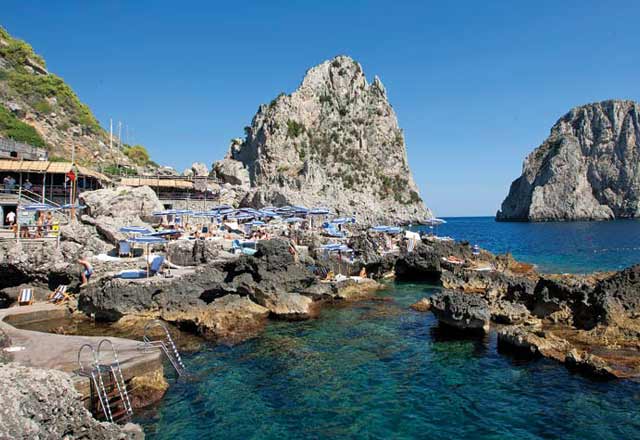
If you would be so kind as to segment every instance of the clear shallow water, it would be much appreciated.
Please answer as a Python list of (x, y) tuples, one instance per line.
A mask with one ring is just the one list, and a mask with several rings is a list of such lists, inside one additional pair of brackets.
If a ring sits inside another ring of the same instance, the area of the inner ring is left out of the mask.
[[(294, 323), (272, 322), (261, 337), (232, 348), (205, 346), (200, 352), (184, 356), (193, 379), (173, 382), (163, 402), (136, 415), (150, 439), (318, 439), (341, 438), (407, 439), (412, 438), (451, 439), (640, 439), (640, 384), (631, 381), (597, 382), (571, 373), (562, 366), (549, 360), (522, 361), (497, 353), (495, 333), (477, 340), (448, 339), (442, 335), (432, 314), (414, 312), (407, 307), (435, 289), (424, 284), (396, 284), (380, 294), (394, 301), (372, 301), (324, 309), (318, 320)], [(614, 269), (635, 263), (640, 245), (640, 222), (626, 222), (555, 224), (518, 224), (496, 223), (490, 218), (452, 219), (437, 232), (468, 240), (498, 253), (509, 249), (516, 257), (538, 264), (543, 270), (579, 272)]]
[(495, 253), (503, 253), (509, 251), (518, 259), (536, 264), (542, 272), (560, 272), (581, 273), (597, 271), (618, 270), (640, 262), (640, 220), (619, 220), (607, 222), (565, 222), (543, 223), (513, 223), (495, 222), (492, 217), (446, 218), (447, 223), (437, 228), (438, 235), (447, 235), (459, 240), (467, 240)]
[(165, 399), (158, 405), (138, 415), (137, 421), (143, 424), (149, 439), (201, 439), (205, 438), (246, 439), (412, 438), (453, 439), (603, 439), (640, 438), (640, 385), (630, 381), (596, 382), (571, 373), (562, 366), (547, 360), (524, 362), (497, 353), (495, 335), (476, 340), (458, 340), (443, 338), (432, 315), (411, 311), (407, 306), (433, 289), (423, 285), (399, 284), (380, 294), (394, 297), (394, 302), (366, 302), (349, 306), (324, 309), (319, 319), (300, 323), (273, 322), (261, 337), (233, 348), (208, 346), (203, 352), (186, 356), (187, 367), (196, 375), (192, 380), (173, 383)]

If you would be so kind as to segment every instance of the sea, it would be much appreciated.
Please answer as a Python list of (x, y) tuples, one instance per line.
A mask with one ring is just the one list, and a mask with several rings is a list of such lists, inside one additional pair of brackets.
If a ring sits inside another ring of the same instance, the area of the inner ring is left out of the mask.
[[(170, 388), (162, 402), (136, 413), (134, 421), (143, 425), (148, 439), (496, 439), (640, 439), (640, 383), (628, 380), (598, 381), (569, 371), (563, 366), (547, 359), (523, 360), (497, 352), (495, 332), (480, 338), (454, 338), (442, 332), (432, 314), (415, 312), (408, 305), (438, 290), (429, 284), (391, 283), (375, 300), (325, 307), (318, 319), (301, 322), (271, 322), (260, 337), (232, 347), (207, 345), (197, 352), (184, 354), (190, 377), (170, 380)], [(447, 218), (447, 223), (437, 228), (437, 234), (465, 240), (496, 253), (511, 252), (516, 258), (535, 264), (540, 271), (576, 273), (617, 270), (640, 262), (640, 221), (549, 223), (497, 223), (490, 217)]]

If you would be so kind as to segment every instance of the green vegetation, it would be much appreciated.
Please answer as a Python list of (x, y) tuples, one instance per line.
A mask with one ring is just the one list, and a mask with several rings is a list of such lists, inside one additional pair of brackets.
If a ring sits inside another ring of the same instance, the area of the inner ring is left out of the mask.
[(53, 110), (52, 106), (45, 100), (44, 100), (36, 102), (33, 106), (33, 108), (38, 112), (44, 114), (48, 114), (52, 112)]
[(277, 95), (277, 97), (272, 100), (269, 105), (270, 108), (274, 107), (279, 99), (284, 96), (286, 96), (287, 95), (283, 92), (281, 92), (281, 93)]
[(48, 160), (51, 162), (68, 162), (71, 160), (69, 159), (64, 157), (56, 156), (49, 156)]
[(416, 191), (412, 190), (409, 192), (410, 196), (409, 202), (412, 203), (417, 203), (421, 201), (421, 199), (419, 195)]
[(45, 141), (33, 127), (21, 121), (7, 109), (4, 106), (0, 105), (0, 135), (10, 138), (18, 142), (22, 142), (28, 144), (38, 147), (45, 147)]
[(102, 170), (105, 174), (115, 176), (128, 176), (137, 174), (136, 170), (128, 167), (115, 165), (112, 164), (105, 167)]
[(47, 98), (56, 98), (57, 105), (61, 106), (69, 117), (69, 122), (83, 126), (85, 130), (97, 134), (102, 130), (99, 124), (87, 106), (81, 102), (71, 88), (58, 76), (51, 74), (34, 74), (31, 67), (34, 63), (45, 68), (46, 64), (42, 58), (35, 54), (31, 46), (25, 42), (11, 37), (5, 29), (0, 26), (0, 37), (7, 45), (0, 44), (0, 56), (7, 60), (12, 69), (1, 72), (0, 81), (6, 81), (8, 85), (8, 94), (21, 97), (38, 112), (47, 114), (53, 111), (52, 105), (47, 102)]
[(149, 154), (145, 147), (141, 145), (135, 145), (133, 146), (125, 146), (123, 149), (123, 153), (137, 165), (142, 166), (149, 164), (150, 160)]
[(27, 59), (29, 59), (45, 68), (46, 68), (45, 62), (41, 57), (34, 53), (32, 47), (27, 43), (21, 40), (15, 39), (2, 27), (0, 25), (0, 38), (6, 42), (6, 45), (0, 44), (0, 55), (4, 58), (15, 68), (21, 68), (28, 63)]
[(305, 129), (304, 125), (293, 120), (288, 120), (287, 123), (287, 137), (292, 138), (296, 138), (303, 133), (304, 133)]

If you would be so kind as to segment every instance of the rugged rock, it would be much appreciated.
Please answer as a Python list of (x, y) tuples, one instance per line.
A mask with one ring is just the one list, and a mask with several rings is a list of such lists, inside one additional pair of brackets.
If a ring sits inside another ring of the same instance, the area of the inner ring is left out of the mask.
[[(213, 176), (218, 178), (221, 182), (239, 186), (244, 189), (248, 189), (250, 185), (250, 179), (248, 170), (243, 166), (242, 162), (232, 159), (229, 154), (225, 159), (214, 163), (212, 171)], [(234, 149), (234, 146), (242, 144), (242, 140), (234, 139), (230, 147), (230, 151)]]
[(0, 365), (8, 363), (12, 360), (11, 354), (3, 350), (11, 345), (11, 341), (7, 334), (2, 330), (0, 330)]
[(281, 94), (268, 105), (261, 105), (246, 133), (247, 137), (240, 143), (234, 142), (226, 158), (213, 166), (216, 174), (227, 182), (247, 182), (241, 167), (248, 173), (251, 190), (244, 200), (244, 204), (258, 207), (284, 204), (321, 205), (330, 207), (339, 215), (356, 215), (359, 221), (366, 223), (380, 222), (409, 223), (431, 216), (421, 199), (409, 169), (403, 135), (382, 83), (377, 77), (369, 84), (359, 63), (346, 56), (338, 56), (309, 70), (298, 89), (290, 95)]
[(264, 326), (269, 313), (268, 309), (253, 302), (248, 298), (236, 295), (226, 295), (213, 301), (205, 307), (198, 307), (182, 312), (167, 311), (162, 314), (163, 319), (172, 322), (185, 329), (194, 330), (199, 334), (206, 338), (216, 342), (231, 345), (241, 342), (260, 333)]
[(458, 330), (476, 332), (488, 332), (490, 325), (490, 318), (491, 316), (488, 303), (481, 296), (452, 291), (443, 291), (431, 297), (431, 309), (438, 319), (440, 323)]
[(84, 407), (76, 390), (67, 374), (57, 370), (47, 370), (25, 367), (10, 363), (3, 366), (0, 370), (0, 431), (0, 438), (25, 438), (106, 439), (144, 439), (144, 434), (139, 426), (130, 424), (123, 427), (114, 424), (97, 422)]
[(220, 255), (219, 244), (210, 241), (196, 240), (175, 240), (166, 244), (167, 256), (171, 262), (179, 266), (194, 266), (214, 261)]
[(163, 210), (163, 206), (152, 189), (146, 186), (132, 188), (123, 186), (112, 189), (103, 189), (82, 193), (80, 196), (81, 203), (87, 206), (87, 214), (93, 218), (106, 217), (119, 218), (126, 219), (139, 218), (145, 221), (151, 221), (155, 218), (151, 215), (155, 211), (159, 211)]
[(576, 107), (557, 121), (546, 141), (529, 155), (524, 162), (522, 176), (513, 182), (508, 195), (497, 214), (497, 220), (543, 221), (554, 220), (606, 220), (616, 218), (636, 218), (640, 212), (640, 107), (636, 102), (611, 100)]

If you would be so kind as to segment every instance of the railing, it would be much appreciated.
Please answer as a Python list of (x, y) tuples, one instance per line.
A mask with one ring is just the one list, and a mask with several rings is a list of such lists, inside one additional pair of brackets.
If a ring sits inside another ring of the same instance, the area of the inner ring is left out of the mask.
[[(178, 375), (181, 376), (186, 373), (186, 368), (170, 333), (165, 323), (156, 319), (148, 322), (144, 328), (144, 332), (142, 349), (147, 351), (153, 347), (160, 348), (172, 365)], [(152, 339), (148, 332), (152, 327), (159, 327), (164, 331), (164, 336), (160, 339)]]

